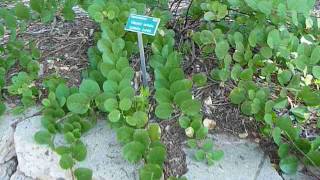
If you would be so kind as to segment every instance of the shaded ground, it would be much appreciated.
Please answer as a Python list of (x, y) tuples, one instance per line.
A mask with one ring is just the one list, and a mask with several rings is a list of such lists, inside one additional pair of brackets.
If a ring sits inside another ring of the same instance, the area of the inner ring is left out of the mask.
[(58, 16), (53, 23), (46, 25), (40, 22), (30, 24), (28, 28), (27, 33), (23, 35), (23, 38), (28, 39), (33, 39), (42, 53), (40, 61), (43, 69), (40, 78), (43, 78), (51, 74), (58, 74), (68, 80), (68, 85), (72, 86), (73, 85), (78, 86), (81, 81), (81, 71), (87, 67), (87, 49), (93, 45), (93, 33), (96, 28), (96, 24), (90, 20), (87, 16), (79, 15), (74, 21), (68, 22), (64, 22)]
[(186, 139), (186, 137), (184, 131), (178, 124), (176, 120), (172, 120), (170, 121), (164, 121), (160, 122), (160, 126), (162, 130), (162, 132), (161, 141), (165, 144), (167, 151), (167, 159), (165, 162), (164, 170), (165, 172), (165, 179), (171, 176), (179, 176), (184, 174), (188, 171), (187, 166), (186, 159), (186, 155), (184, 151), (183, 150), (183, 144)]
[[(40, 94), (39, 100), (43, 99), (47, 93), (42, 85), (43, 80), (52, 75), (57, 75), (64, 78), (69, 86), (78, 86), (81, 82), (81, 74), (88, 64), (87, 51), (89, 47), (93, 45), (93, 40), (94, 32), (97, 28), (97, 25), (87, 16), (81, 12), (77, 12), (77, 16), (73, 21), (65, 22), (60, 16), (56, 16), (53, 22), (48, 24), (45, 24), (39, 21), (30, 23), (24, 33), (19, 35), (19, 38), (21, 38), (27, 42), (31, 40), (33, 41), (41, 52), (41, 56), (39, 60), (40, 68), (39, 77), (36, 81), (36, 86), (41, 90), (42, 94)], [(10, 78), (17, 74), (21, 69), (18, 63), (8, 71), (7, 78), (8, 84), (12, 83), (11, 82)], [(14, 106), (20, 104), (20, 97), (9, 97), (5, 94), (6, 99), (13, 108)]]

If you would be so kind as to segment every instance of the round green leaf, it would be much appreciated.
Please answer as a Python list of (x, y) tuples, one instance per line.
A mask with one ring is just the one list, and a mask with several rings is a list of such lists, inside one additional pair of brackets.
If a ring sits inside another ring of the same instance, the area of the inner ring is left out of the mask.
[(271, 113), (266, 113), (264, 116), (264, 120), (267, 124), (272, 125), (272, 118), (273, 118)]
[(281, 72), (280, 72), (277, 77), (280, 84), (283, 86), (289, 82), (292, 77), (292, 74), (290, 70), (285, 70)]
[(77, 114), (85, 114), (88, 110), (90, 106), (90, 100), (88, 96), (84, 94), (80, 93), (75, 93), (77, 94), (72, 94), (72, 95), (68, 97), (67, 102), (67, 106), (70, 111)]
[(202, 139), (206, 138), (206, 137), (208, 133), (208, 128), (204, 127), (202, 127), (196, 131), (196, 138), (198, 139)]
[(188, 147), (193, 149), (197, 148), (197, 141), (194, 139), (188, 139), (187, 142)]
[(274, 141), (277, 145), (280, 145), (281, 141), (281, 129), (278, 127), (277, 127), (273, 129), (272, 134)]
[(272, 57), (272, 49), (268, 47), (262, 47), (260, 50), (261, 53), (264, 58), (268, 59)]
[(26, 20), (30, 19), (30, 13), (29, 8), (22, 3), (18, 3), (17, 5), (16, 3), (15, 9), (15, 13), (17, 17), (21, 19)]
[(132, 102), (129, 98), (125, 98), (121, 100), (119, 104), (119, 108), (124, 111), (128, 111), (131, 107), (132, 106)]
[(162, 119), (166, 119), (170, 118), (173, 111), (173, 109), (171, 105), (172, 104), (166, 103), (163, 103), (159, 104), (156, 108), (155, 113), (158, 118)]
[(194, 155), (195, 159), (198, 161), (203, 161), (204, 160), (206, 155), (205, 151), (204, 151), (200, 149), (201, 150), (197, 150)]
[(68, 132), (64, 134), (64, 138), (66, 141), (67, 142), (70, 144), (76, 141), (76, 138), (72, 132)]
[(242, 72), (242, 68), (238, 63), (236, 64), (232, 67), (231, 74), (231, 78), (236, 81), (238, 81), (241, 73)]
[(221, 150), (215, 150), (217, 151), (213, 151), (212, 153), (209, 153), (210, 158), (213, 160), (218, 161), (222, 159), (224, 155), (224, 152)]
[(156, 90), (155, 95), (156, 101), (159, 103), (171, 103), (171, 94), (169, 90), (165, 88), (160, 88)]
[(240, 104), (246, 99), (245, 94), (245, 90), (242, 88), (236, 87), (238, 88), (233, 89), (230, 94), (229, 97), (232, 103), (235, 104)]
[(320, 60), (320, 46), (318, 46), (314, 48), (311, 55), (309, 63), (312, 65), (313, 65), (317, 64)]
[(91, 169), (85, 168), (77, 168), (74, 172), (74, 174), (77, 179), (78, 180), (90, 180), (92, 179), (93, 173)]
[(79, 88), (79, 92), (83, 94), (85, 94), (89, 97), (91, 97), (91, 98), (96, 96), (100, 94), (100, 89), (99, 85), (96, 81), (89, 79), (85, 79), (87, 80), (83, 80)]
[(61, 155), (65, 154), (70, 153), (70, 148), (65, 146), (60, 146), (55, 148), (55, 152), (56, 152), (60, 155)]
[(67, 5), (65, 4), (62, 10), (63, 16), (65, 20), (70, 21), (74, 19), (75, 17), (75, 12), (73, 10), (71, 5)]
[(103, 112), (107, 112), (104, 106), (105, 101), (111, 97), (106, 93), (103, 93), (99, 94), (97, 97), (96, 95), (95, 102), (95, 103), (98, 109)]
[(207, 152), (211, 151), (213, 147), (213, 141), (210, 139), (206, 139), (203, 144), (202, 147), (203, 150)]
[(118, 102), (117, 100), (113, 98), (111, 98), (107, 99), (104, 103), (104, 107), (107, 112), (110, 112), (118, 108)]
[(258, 2), (258, 9), (263, 13), (268, 16), (269, 15), (271, 14), (273, 6), (272, 8), (272, 4), (273, 5), (271, 1), (266, 0), (262, 0)]
[(121, 71), (122, 70), (126, 68), (127, 67), (129, 67), (129, 63), (128, 59), (127, 59), (123, 57), (122, 57), (117, 61), (116, 66), (117, 70)]
[(149, 136), (152, 141), (156, 141), (160, 140), (161, 135), (161, 131), (160, 126), (156, 123), (152, 123), (148, 125), (148, 130)]
[(136, 126), (137, 122), (137, 120), (132, 116), (127, 116), (126, 118), (126, 122), (131, 126)]
[(113, 62), (111, 63), (102, 62), (100, 66), (100, 70), (101, 72), (104, 77), (108, 78), (109, 81), (110, 80), (112, 79), (109, 79), (108, 76), (111, 70), (112, 71), (114, 68), (115, 70), (115, 64)]
[(112, 122), (118, 122), (120, 119), (121, 115), (120, 111), (115, 109), (116, 110), (111, 111), (108, 116), (108, 119)]
[(267, 41), (267, 45), (268, 44), (270, 48), (274, 49), (278, 47), (280, 45), (281, 41), (280, 33), (279, 30), (275, 29), (271, 31), (270, 31), (268, 35)]
[(118, 91), (118, 83), (114, 81), (110, 80), (108, 80), (104, 82), (103, 86), (103, 90), (106, 92), (110, 92), (116, 94)]
[(193, 82), (197, 85), (196, 86), (200, 87), (206, 85), (207, 81), (207, 76), (203, 73), (197, 73), (199, 74), (194, 74), (192, 77)]
[(39, 13), (42, 13), (40, 12), (44, 9), (42, 9), (44, 3), (42, 2), (44, 1), (34, 0), (30, 0), (30, 7), (35, 11)]
[(252, 101), (249, 101), (248, 100), (244, 101), (241, 105), (241, 109), (240, 107), (242, 113), (246, 115), (248, 115), (248, 116), (253, 114), (252, 111)]
[(290, 148), (288, 144), (280, 144), (278, 151), (278, 156), (282, 159), (286, 157), (287, 157), (287, 156), (289, 153), (289, 148)]
[(250, 67), (249, 69), (246, 69), (241, 72), (240, 77), (241, 80), (248, 80), (246, 81), (252, 80), (253, 75), (253, 71)]
[(63, 154), (60, 159), (59, 163), (61, 168), (64, 169), (68, 169), (72, 168), (74, 164), (74, 160), (72, 159), (71, 155), (67, 154)]
[(34, 137), (35, 141), (39, 144), (46, 144), (48, 145), (52, 143), (52, 135), (47, 131), (38, 131), (35, 135)]
[(126, 143), (124, 144), (131, 142), (133, 138), (134, 130), (133, 128), (126, 126), (122, 126), (121, 128), (117, 129), (117, 140), (121, 143)]
[(125, 41), (123, 39), (119, 38), (115, 40), (112, 44), (112, 49), (114, 53), (119, 53), (125, 46)]
[(230, 47), (229, 46), (228, 42), (226, 41), (221, 41), (216, 44), (215, 52), (217, 57), (222, 60), (228, 53)]
[(108, 80), (111, 80), (115, 82), (120, 82), (123, 78), (120, 72), (114, 69), (112, 70), (108, 73), (107, 79), (108, 77)]
[(307, 154), (308, 158), (305, 158), (305, 161), (309, 164), (314, 166), (314, 165), (318, 167), (320, 166), (320, 152), (316, 150), (315, 151), (311, 151)]
[(124, 158), (131, 163), (135, 163), (142, 159), (142, 157), (144, 153), (145, 148), (143, 144), (137, 141), (133, 141), (129, 143), (128, 143), (124, 146), (122, 151), (123, 155)]
[(187, 79), (182, 79), (184, 80), (175, 81), (175, 82), (171, 84), (170, 89), (170, 91), (174, 94), (178, 93), (180, 91), (186, 90), (190, 90), (192, 87), (192, 81)]
[(80, 141), (79, 141), (74, 145), (72, 147), (72, 157), (78, 161), (82, 161), (86, 158), (87, 152), (86, 146)]
[(162, 170), (161, 166), (160, 166), (156, 164), (146, 164), (144, 167), (139, 170), (139, 179), (142, 180), (148, 180), (157, 179), (161, 179), (162, 175)]
[(209, 44), (213, 42), (214, 42), (214, 40), (213, 33), (211, 31), (207, 30), (203, 30), (202, 32), (201, 30), (200, 37), (200, 41), (204, 44)]
[(186, 116), (181, 116), (179, 119), (179, 123), (180, 127), (185, 129), (189, 127), (191, 122), (190, 118)]
[(181, 105), (181, 108), (182, 112), (186, 114), (191, 116), (195, 115), (200, 112), (201, 107), (201, 103), (199, 101), (191, 99), (191, 100), (184, 101)]
[(188, 90), (182, 90), (184, 91), (179, 91), (179, 92), (175, 94), (174, 98), (174, 102), (178, 105), (181, 106), (183, 102), (188, 100), (192, 99), (192, 95), (190, 91)]
[(170, 73), (169, 77), (169, 81), (172, 82), (178, 81), (184, 79), (184, 73), (182, 69), (180, 68), (177, 68), (173, 69)]
[(151, 149), (147, 155), (147, 163), (157, 164), (161, 167), (164, 162), (166, 158), (166, 149), (162, 147), (155, 147)]
[(320, 80), (320, 66), (313, 66), (312, 71), (312, 73), (315, 78)]
[(138, 128), (144, 127), (145, 125), (148, 121), (148, 116), (145, 112), (141, 111), (138, 111), (133, 114), (133, 118), (135, 119), (136, 125)]
[(298, 159), (296, 157), (292, 156), (289, 156), (280, 160), (280, 168), (284, 173), (288, 174), (292, 174), (296, 173), (298, 166)]
[(134, 89), (131, 87), (127, 87), (123, 89), (122, 89), (119, 94), (119, 98), (122, 99), (127, 98), (132, 99), (134, 97), (135, 93)]
[(144, 129), (136, 129), (133, 135), (134, 142), (135, 141), (137, 141), (145, 145), (144, 146), (146, 149), (149, 145), (151, 141), (151, 139), (150, 139), (148, 131)]
[(134, 71), (132, 67), (127, 67), (123, 69), (122, 68), (121, 74), (123, 79), (131, 79), (129, 80), (133, 79), (135, 71), (134, 73)]
[(210, 12), (206, 12), (204, 15), (204, 19), (207, 21), (211, 21), (214, 20), (215, 14), (213, 12), (209, 11)]

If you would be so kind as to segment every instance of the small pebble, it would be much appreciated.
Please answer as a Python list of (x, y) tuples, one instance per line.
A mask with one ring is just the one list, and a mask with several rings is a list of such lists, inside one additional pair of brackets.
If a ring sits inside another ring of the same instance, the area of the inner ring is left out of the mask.
[(248, 137), (248, 133), (241, 133), (237, 135), (242, 139), (244, 139)]
[(204, 127), (208, 128), (210, 130), (214, 129), (216, 126), (216, 121), (206, 118), (203, 122)]

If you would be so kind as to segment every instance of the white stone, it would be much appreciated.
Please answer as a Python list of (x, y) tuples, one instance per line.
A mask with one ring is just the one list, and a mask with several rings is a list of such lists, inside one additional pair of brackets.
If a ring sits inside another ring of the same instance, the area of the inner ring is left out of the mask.
[(210, 130), (214, 129), (216, 126), (216, 121), (206, 118), (207, 119), (204, 119), (203, 123), (204, 127), (208, 128)]
[[(85, 161), (77, 163), (77, 166), (89, 168), (93, 170), (93, 180), (117, 180), (138, 179), (137, 176), (138, 165), (131, 165), (122, 158), (120, 145), (117, 143), (114, 131), (107, 127), (105, 121), (99, 121), (96, 126), (83, 136), (83, 142), (87, 145), (88, 155)], [(33, 137), (35, 132), (41, 129), (40, 116), (37, 116), (24, 121), (18, 124), (14, 135), (17, 158), (19, 163), (18, 168), (25, 176), (35, 179), (44, 180), (55, 180), (60, 178), (67, 179), (71, 179), (71, 175), (69, 171), (62, 170), (59, 166), (59, 156), (53, 152), (46, 146), (35, 144)]]
[(13, 138), (14, 130), (11, 126), (12, 120), (10, 116), (5, 115), (0, 118), (0, 164), (5, 162), (9, 160), (14, 156), (15, 156), (14, 145)]
[(312, 177), (304, 174), (300, 172), (298, 172), (294, 175), (283, 175), (283, 179), (286, 180), (319, 180), (315, 177)]
[(8, 161), (3, 164), (0, 164), (0, 179), (3, 180), (9, 180), (11, 176), (16, 170), (17, 164), (17, 162), (14, 158)]
[(212, 104), (212, 99), (210, 95), (209, 97), (208, 97), (204, 100), (204, 104), (208, 106), (211, 106)]
[(10, 180), (35, 180), (31, 178), (26, 176), (21, 172), (20, 171), (16, 171), (11, 177)]
[(17, 116), (13, 116), (10, 112), (11, 107), (8, 107), (8, 109), (4, 115), (0, 117), (0, 164), (10, 160), (11, 158), (15, 156), (14, 141), (13, 137), (14, 133), (14, 124), (15, 124), (31, 116), (39, 111), (39, 108), (37, 107), (27, 109), (23, 114)]
[(256, 174), (257, 176), (256, 180), (270, 180), (272, 176), (275, 179), (282, 179), (279, 175), (278, 173), (271, 164), (270, 162), (270, 158), (267, 156), (266, 155), (262, 161), (261, 160), (260, 169)]
[(216, 149), (224, 150), (224, 158), (212, 166), (208, 166), (204, 163), (194, 161), (192, 155), (193, 155), (192, 150), (186, 149), (187, 155), (187, 163), (188, 171), (185, 175), (188, 179), (203, 180), (211, 180), (215, 179), (220, 180), (264, 180), (266, 179), (279, 180), (283, 179), (281, 177), (274, 168), (272, 168), (270, 161), (266, 157), (263, 152), (256, 143), (247, 140), (221, 134), (216, 134), (212, 137), (214, 140)]

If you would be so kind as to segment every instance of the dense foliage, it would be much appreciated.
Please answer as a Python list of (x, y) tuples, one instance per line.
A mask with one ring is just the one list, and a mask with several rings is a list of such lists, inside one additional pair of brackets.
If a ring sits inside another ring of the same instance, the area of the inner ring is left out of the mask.
[[(35, 135), (36, 143), (49, 145), (61, 158), (59, 163), (62, 169), (70, 169), (78, 180), (87, 180), (92, 178), (94, 172), (84, 167), (76, 167), (75, 162), (84, 160), (88, 152), (80, 137), (96, 124), (98, 116), (103, 115), (108, 123), (117, 133), (117, 139), (122, 145), (123, 158), (132, 163), (145, 162), (139, 171), (140, 179), (160, 179), (163, 175), (163, 166), (166, 159), (166, 147), (160, 142), (161, 130), (157, 123), (148, 123), (153, 113), (159, 121), (177, 119), (189, 138), (187, 145), (195, 150), (194, 158), (198, 161), (205, 161), (209, 166), (223, 157), (223, 152), (213, 148), (213, 141), (207, 138), (208, 128), (204, 125), (201, 110), (201, 103), (193, 97), (192, 87), (205, 85), (207, 81), (206, 74), (194, 74), (191, 80), (187, 78), (182, 68), (182, 56), (175, 44), (175, 33), (168, 25), (172, 17), (167, 0), (154, 1), (148, 0), (30, 0), (29, 5), (18, 2), (12, 9), (0, 8), (0, 35), (5, 41), (0, 46), (0, 90), (15, 96), (21, 96), (21, 105), (13, 110), (18, 113), (35, 104), (35, 100), (40, 93), (34, 84), (38, 74), (40, 53), (33, 42), (25, 42), (16, 35), (24, 32), (29, 21), (39, 19), (45, 23), (50, 22), (58, 10), (66, 20), (72, 20), (75, 16), (72, 8), (78, 5), (88, 12), (89, 16), (100, 25), (100, 31), (96, 33), (96, 46), (88, 49), (89, 66), (84, 74), (84, 79), (79, 87), (68, 87), (64, 79), (56, 76), (49, 76), (43, 83), (49, 93), (47, 98), (43, 99), (42, 124), (45, 130), (38, 131)], [(200, 26), (191, 32), (193, 42), (199, 47), (201, 58), (215, 57), (217, 68), (212, 70), (210, 75), (212, 79), (222, 81), (221, 85), (231, 81), (237, 85), (230, 93), (230, 101), (239, 106), (243, 115), (252, 116), (263, 125), (261, 132), (264, 136), (271, 137), (279, 147), (280, 167), (284, 173), (293, 173), (297, 171), (298, 158), (302, 157), (305, 163), (315, 166), (320, 166), (320, 137), (309, 138), (302, 136), (306, 123), (318, 121), (319, 129), (320, 99), (319, 87), (320, 79), (319, 19), (311, 15), (315, 0), (192, 0), (185, 15), (193, 21), (200, 22)], [(156, 37), (144, 36), (144, 44), (151, 48), (149, 65), (154, 75), (154, 93), (147, 88), (133, 89), (132, 82), (135, 72), (130, 63), (132, 58), (138, 51), (136, 34), (123, 31), (128, 17), (132, 13), (157, 17), (162, 20)], [(19, 66), (20, 72), (13, 76), (7, 86), (6, 74), (14, 66)], [(63, 134), (65, 144), (57, 144), (55, 138), (57, 134)], [(154, 111), (150, 108), (150, 98), (156, 99), (156, 107)], [(0, 114), (4, 113), (5, 105), (0, 101)]]
[(279, 147), (280, 167), (283, 172), (291, 174), (297, 171), (298, 159), (293, 154), (302, 155), (304, 162), (315, 166), (320, 166), (320, 137), (309, 138), (303, 135), (308, 133), (306, 125), (313, 122), (319, 126), (320, 104), (320, 97), (319, 86), (320, 74), (319, 18), (313, 17), (312, 13), (315, 2), (314, 0), (276, 0), (272, 1), (264, 0), (233, 0), (217, 1), (195, 0), (191, 12), (192, 16), (203, 20), (202, 26), (199, 31), (193, 34), (193, 39), (202, 50), (203, 58), (214, 54), (219, 67), (211, 71), (211, 78), (224, 82), (231, 80), (238, 84), (230, 93), (230, 101), (240, 107), (242, 113), (248, 116), (252, 116), (258, 121), (263, 123), (262, 135), (271, 136)]

